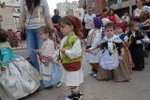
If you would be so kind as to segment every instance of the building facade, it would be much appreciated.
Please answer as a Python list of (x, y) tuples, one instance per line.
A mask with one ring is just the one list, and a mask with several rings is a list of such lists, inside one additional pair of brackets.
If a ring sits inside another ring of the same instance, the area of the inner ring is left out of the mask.
[[(129, 0), (111, 0), (110, 5), (109, 7), (114, 9), (122, 9), (122, 8), (129, 7), (130, 4), (130, 2), (133, 7), (135, 4), (136, 3), (136, 0), (130, 0), (130, 1)], [(150, 2), (150, 0), (145, 0), (145, 2)], [(120, 1), (120, 3), (119, 2)], [(121, 2), (123, 2), (121, 3)], [(108, 3), (108, 2), (107, 3)], [(109, 5), (109, 4), (108, 5)]]
[(85, 0), (80, 0), (78, 1), (79, 7), (79, 8), (83, 8), (83, 7), (85, 4)]
[[(129, 5), (131, 5), (133, 7), (132, 12), (135, 8), (135, 1), (137, 0), (79, 0), (79, 7), (81, 7), (85, 9), (86, 11), (89, 7), (93, 9), (93, 10), (96, 14), (101, 13), (104, 8), (113, 8), (118, 14), (122, 15), (123, 12), (129, 12)], [(150, 2), (150, 0), (145, 0), (148, 5)]]
[(79, 0), (79, 7), (81, 7), (85, 9), (86, 11), (88, 8), (92, 8), (94, 13), (99, 14), (97, 13), (101, 13), (105, 6), (105, 0)]
[[(123, 2), (119, 3), (117, 2), (120, 1), (120, 0), (110, 0), (112, 1), (111, 4), (106, 4), (110, 6), (107, 7), (112, 8), (117, 11), (115, 12), (120, 15), (123, 15), (124, 12), (128, 12), (129, 14), (129, 5), (133, 6), (132, 7), (132, 13), (133, 11), (136, 7), (135, 5), (136, 1), (137, 0), (129, 0), (131, 1), (127, 0), (121, 0)], [(145, 4), (150, 6), (150, 0), (145, 0)]]
[(16, 28), (16, 27), (14, 23), (13, 14), (11, 10), (4, 8), (0, 8), (0, 28), (2, 28), (6, 30), (11, 29), (15, 30)]
[(61, 15), (62, 17), (67, 15), (71, 15), (70, 14), (77, 16), (75, 17), (78, 17), (82, 19), (83, 15), (84, 17), (84, 12), (83, 8), (79, 8), (79, 5), (77, 1), (72, 2), (70, 3), (71, 2), (66, 2), (58, 3), (57, 5), (57, 9), (58, 9), (60, 13), (60, 17)]
[[(15, 27), (13, 27), (13, 29), (14, 31), (17, 27), (20, 14), (20, 1), (22, 0), (1, 0), (1, 3), (5, 3), (5, 9), (7, 9), (10, 14), (8, 14), (9, 16), (13, 16), (9, 18), (12, 18), (14, 23)], [(6, 13), (2, 13), (0, 14), (4, 14)], [(11, 14), (12, 14), (13, 15), (11, 15)]]

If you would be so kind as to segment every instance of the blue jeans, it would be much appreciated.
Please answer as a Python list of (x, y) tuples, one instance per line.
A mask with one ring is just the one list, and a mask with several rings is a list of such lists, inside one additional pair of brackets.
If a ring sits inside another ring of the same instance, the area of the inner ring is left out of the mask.
[(27, 38), (26, 42), (27, 40), (27, 45), (29, 56), (31, 60), (31, 63), (34, 67), (36, 69), (39, 71), (39, 67), (38, 60), (36, 54), (33, 50), (38, 49), (41, 47), (42, 41), (39, 36), (38, 31), (38, 29), (26, 29), (26, 40)]

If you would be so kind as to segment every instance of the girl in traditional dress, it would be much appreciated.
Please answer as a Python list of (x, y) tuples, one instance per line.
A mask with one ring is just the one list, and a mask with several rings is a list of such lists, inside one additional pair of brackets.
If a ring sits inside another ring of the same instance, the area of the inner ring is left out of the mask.
[(90, 73), (90, 75), (92, 75), (96, 77), (97, 75), (99, 65), (99, 61), (100, 55), (99, 48), (97, 48), (100, 43), (100, 42), (102, 38), (102, 27), (101, 29), (102, 25), (102, 20), (98, 17), (93, 17), (95, 18), (91, 21), (91, 25), (93, 28), (89, 31), (88, 36), (86, 40), (87, 41), (86, 46), (86, 58), (90, 65), (91, 65), (92, 69)]
[(15, 55), (10, 45), (7, 41), (8, 36), (7, 35), (5, 30), (0, 29), (0, 59), (2, 62), (3, 72), (1, 72), (0, 79), (1, 82), (6, 86), (16, 99), (19, 99), (28, 95), (34, 92), (38, 89), (40, 85), (40, 81), (41, 77), (39, 74), (28, 61), (26, 61), (23, 57)]
[(130, 79), (129, 75), (126, 70), (127, 67), (126, 66), (125, 62), (122, 60), (124, 55), (123, 43), (121, 39), (116, 35), (115, 34), (115, 27), (113, 23), (108, 23), (105, 27), (105, 35), (106, 35), (103, 39), (100, 45), (101, 51), (102, 49), (102, 54), (100, 60), (100, 64), (101, 68), (107, 71), (108, 72), (104, 74), (108, 74), (102, 79), (100, 80), (109, 80), (113, 78), (114, 78), (114, 81), (121, 82), (128, 81)]
[(80, 87), (79, 87), (82, 82), (83, 84), (83, 71), (81, 65), (83, 52), (81, 42), (78, 36), (84, 35), (83, 34), (83, 27), (79, 19), (76, 17), (72, 15), (70, 15), (63, 17), (60, 21), (60, 29), (64, 37), (61, 42), (60, 47), (60, 58), (62, 62), (63, 66), (63, 73), (62, 82), (66, 84), (65, 85), (69, 87), (71, 91), (71, 94), (68, 96), (67, 96), (66, 100), (81, 100), (83, 96), (84, 95), (80, 93)]
[(145, 37), (142, 33), (143, 32), (138, 31), (140, 30), (139, 27), (139, 23), (137, 22), (132, 22), (131, 25), (131, 31), (128, 32), (129, 43), (130, 47), (129, 45), (129, 50), (130, 50), (133, 62), (135, 66), (134, 66), (133, 70), (140, 71), (142, 71), (143, 70), (145, 65), (144, 60), (144, 55), (143, 50), (144, 46), (143, 48), (143, 43), (149, 42), (149, 38)]
[(128, 67), (130, 72), (132, 72), (132, 69), (134, 66), (131, 56), (130, 52), (128, 48), (129, 46), (128, 41), (128, 37), (126, 33), (125, 35), (125, 30), (126, 28), (125, 23), (121, 22), (117, 22), (116, 25), (116, 32), (117, 34), (123, 42), (124, 49), (125, 55), (124, 54), (123, 58), (127, 65), (126, 67)]
[(40, 55), (38, 55), (40, 68), (40, 73), (42, 76), (42, 84), (43, 88), (47, 88), (53, 86), (60, 86), (61, 84), (61, 75), (62, 77), (61, 67), (57, 64), (54, 62), (55, 58), (55, 48), (53, 40), (50, 39), (50, 36), (52, 39), (52, 34), (50, 32), (49, 28), (46, 26), (44, 26), (40, 28), (39, 31), (39, 35), (42, 40), (43, 40), (43, 44), (41, 48), (39, 50), (35, 50), (36, 53)]

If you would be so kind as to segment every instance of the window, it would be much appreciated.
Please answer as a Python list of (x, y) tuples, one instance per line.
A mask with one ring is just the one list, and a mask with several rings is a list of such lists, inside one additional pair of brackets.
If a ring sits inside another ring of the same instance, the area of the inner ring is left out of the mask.
[(20, 13), (21, 12), (20, 9), (17, 9), (17, 12)]

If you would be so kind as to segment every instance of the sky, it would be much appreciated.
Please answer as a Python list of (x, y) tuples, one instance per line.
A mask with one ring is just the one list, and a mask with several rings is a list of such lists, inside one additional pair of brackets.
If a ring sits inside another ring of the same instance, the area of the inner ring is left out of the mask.
[[(56, 10), (57, 4), (58, 3), (67, 1), (65, 0), (47, 0), (48, 4), (49, 4), (50, 12), (52, 15), (54, 10), (55, 8)], [(68, 0), (68, 2), (77, 1), (79, 0)]]

